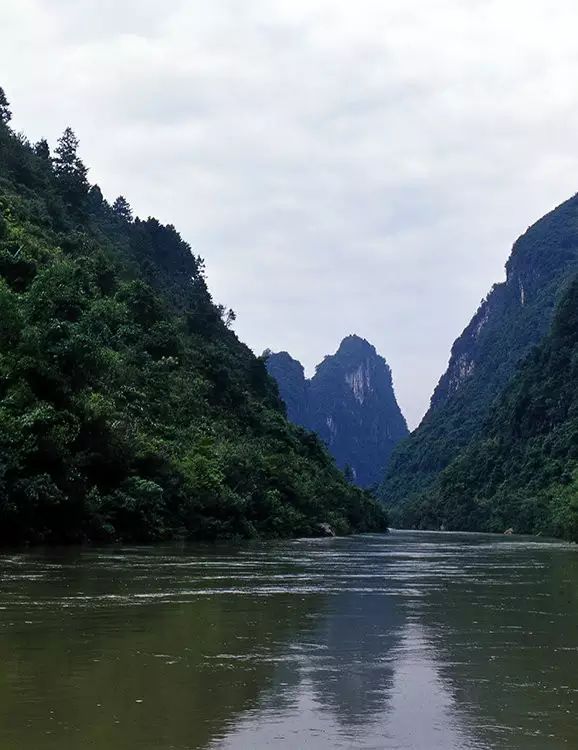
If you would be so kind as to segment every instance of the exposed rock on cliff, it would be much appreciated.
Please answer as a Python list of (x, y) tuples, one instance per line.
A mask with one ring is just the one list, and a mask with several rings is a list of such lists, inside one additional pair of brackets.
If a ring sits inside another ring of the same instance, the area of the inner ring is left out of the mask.
[(325, 357), (311, 380), (306, 380), (301, 364), (284, 352), (268, 355), (267, 366), (270, 374), (277, 380), (281, 395), (286, 404), (288, 417), (293, 421), (317, 433), (324, 441), (342, 469), (350, 468), (355, 481), (362, 486), (369, 486), (379, 481), (394, 446), (408, 434), (407, 426), (396, 401), (393, 389), (391, 371), (386, 362), (366, 340), (353, 335), (345, 338), (334, 355)]

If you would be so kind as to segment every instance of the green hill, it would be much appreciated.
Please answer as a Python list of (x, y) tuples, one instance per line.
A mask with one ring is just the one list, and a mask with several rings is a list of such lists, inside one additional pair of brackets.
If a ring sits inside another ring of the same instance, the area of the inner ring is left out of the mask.
[(181, 536), (200, 538), (313, 535), (327, 522), (339, 532), (384, 529), (386, 515), (368, 494), (348, 484), (316, 437), (288, 423), (277, 390), (265, 367), (228, 327), (234, 314), (213, 303), (204, 279), (203, 264), (172, 226), (164, 226), (155, 219), (133, 219), (127, 201), (120, 197), (110, 206), (96, 185), (90, 185), (71, 129), (67, 129), (52, 155), (45, 140), (33, 145), (11, 130), (8, 103), (0, 88), (0, 539), (2, 543), (102, 540), (152, 540)]

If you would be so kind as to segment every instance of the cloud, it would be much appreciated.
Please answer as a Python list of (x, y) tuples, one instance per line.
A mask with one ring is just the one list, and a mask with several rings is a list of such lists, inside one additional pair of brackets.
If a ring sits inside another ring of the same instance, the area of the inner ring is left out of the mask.
[(392, 365), (399, 401), (411, 424), (418, 422), (448, 358), (451, 345), (493, 282), (500, 280), (512, 241), (527, 225), (576, 190), (578, 113), (576, 28), (578, 9), (571, 0), (468, 0), (247, 0), (183, 1), (5, 0), (0, 7), (2, 80), (15, 112), (15, 124), (35, 139), (46, 135), (53, 143), (67, 123), (75, 127), (91, 176), (109, 196), (126, 194), (138, 214), (172, 222), (206, 261), (214, 298), (236, 309), (238, 335), (256, 350), (287, 349), (310, 369), (351, 331), (368, 338)]

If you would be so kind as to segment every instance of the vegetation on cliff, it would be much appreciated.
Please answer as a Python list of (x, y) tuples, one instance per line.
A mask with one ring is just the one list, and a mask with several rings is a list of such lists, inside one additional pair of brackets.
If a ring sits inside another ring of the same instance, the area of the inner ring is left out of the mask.
[(443, 526), (448, 529), (498, 531), (511, 528), (516, 532), (559, 536), (578, 541), (578, 276), (571, 284), (560, 303), (549, 334), (525, 361), (493, 409), (479, 437), (444, 470), (434, 491), (426, 493), (403, 508), (401, 517), (403, 524), (428, 528)]

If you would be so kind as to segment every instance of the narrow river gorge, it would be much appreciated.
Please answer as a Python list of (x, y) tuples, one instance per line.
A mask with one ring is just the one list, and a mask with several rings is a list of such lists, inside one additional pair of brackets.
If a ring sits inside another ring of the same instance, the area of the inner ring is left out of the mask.
[(33, 550), (0, 556), (0, 746), (4, 750), (75, 750), (79, 748), (161, 750), (272, 748), (438, 750), (553, 750), (578, 748), (578, 547), (557, 542), (468, 534), (393, 532), (388, 535), (233, 546), (170, 545), (166, 546)]

